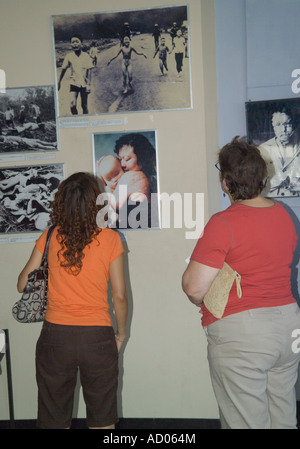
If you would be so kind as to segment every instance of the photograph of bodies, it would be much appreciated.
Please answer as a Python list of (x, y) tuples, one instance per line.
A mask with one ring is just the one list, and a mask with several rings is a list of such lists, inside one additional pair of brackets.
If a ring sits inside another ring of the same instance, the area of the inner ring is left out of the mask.
[(65, 116), (81, 114), (103, 114), (107, 113), (183, 109), (191, 109), (191, 98), (188, 13), (187, 6), (174, 6), (170, 7), (105, 13), (52, 16), (52, 24), (59, 116)]
[(23, 233), (43, 231), (51, 224), (50, 219), (51, 203), (53, 200), (59, 184), (64, 178), (64, 168), (63, 164), (42, 165), (10, 167), (0, 168), (0, 233)]
[(13, 153), (42, 152), (57, 151), (58, 147), (57, 142), (56, 114), (55, 105), (54, 86), (40, 86), (38, 87), (7, 88), (5, 93), (0, 94), (0, 153)]
[(300, 98), (285, 99), (262, 101), (246, 102), (247, 127), (248, 141), (258, 147), (267, 164), (268, 174), (265, 187), (263, 194), (269, 197), (285, 197), (300, 196)]
[(103, 193), (97, 204), (105, 206), (97, 218), (98, 226), (122, 229), (149, 229), (159, 228), (158, 176), (157, 164), (156, 135), (155, 131), (133, 131), (129, 132), (97, 133), (93, 135), (93, 144), (94, 174), (98, 177), (102, 185)]

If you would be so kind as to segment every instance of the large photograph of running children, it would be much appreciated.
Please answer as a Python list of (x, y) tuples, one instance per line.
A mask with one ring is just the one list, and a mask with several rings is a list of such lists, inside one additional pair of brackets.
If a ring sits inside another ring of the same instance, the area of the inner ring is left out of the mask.
[(64, 178), (64, 164), (46, 164), (40, 165), (5, 167), (0, 169), (0, 233), (24, 233), (44, 231), (50, 224), (50, 219), (51, 203), (53, 200), (59, 184)]
[(93, 115), (110, 113), (186, 109), (191, 109), (191, 94), (188, 9), (186, 5), (136, 10), (102, 13), (52, 16), (53, 45), (56, 70), (58, 116), (68, 116), (86, 114)]
[(40, 86), (34, 87), (7, 88), (5, 93), (0, 94), (0, 153), (51, 152), (58, 151), (54, 86)]
[(155, 130), (143, 131), (118, 132), (106, 133), (94, 133), (93, 138), (93, 149), (94, 173), (100, 180), (103, 192), (98, 199), (98, 204), (104, 206), (98, 215), (97, 222), (100, 227), (107, 227), (121, 229), (159, 229), (160, 221), (158, 194), (158, 170), (156, 136)]

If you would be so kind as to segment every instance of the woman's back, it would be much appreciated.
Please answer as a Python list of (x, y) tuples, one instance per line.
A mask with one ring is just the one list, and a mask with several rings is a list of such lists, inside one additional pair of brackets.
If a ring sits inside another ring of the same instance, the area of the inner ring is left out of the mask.
[[(262, 208), (247, 206), (240, 204), (234, 204), (224, 211), (214, 215), (205, 228), (204, 238), (200, 238), (191, 258), (201, 263), (220, 269), (225, 261), (242, 276), (241, 284), (243, 295), (241, 299), (238, 298), (236, 288), (232, 288), (224, 316), (253, 308), (283, 305), (295, 302), (291, 292), (291, 265), (297, 240), (295, 228), (290, 216), (280, 204), (276, 203), (271, 207)], [(203, 324), (211, 321), (212, 317), (203, 305)]]
[[(124, 252), (121, 240), (119, 236), (115, 231), (108, 229), (102, 229), (93, 239), (91, 243), (84, 248), (83, 252), (82, 267), (80, 271), (77, 275), (73, 275), (60, 264), (62, 256), (58, 257), (58, 253), (61, 248), (60, 244), (57, 240), (57, 229), (55, 229), (49, 245), (49, 276), (48, 307), (46, 317), (48, 321), (59, 324), (74, 325), (105, 325), (112, 326), (107, 299), (107, 293), (110, 263), (118, 257)], [(46, 230), (37, 241), (36, 245), (41, 252), (45, 246)]]
[(231, 249), (227, 255), (226, 260), (238, 266), (240, 272), (247, 276), (263, 271), (261, 275), (266, 282), (269, 278), (274, 283), (274, 275), (279, 267), (285, 270), (284, 276), (291, 262), (296, 243), (296, 234), (294, 225), (290, 217), (281, 205), (274, 203), (273, 207), (263, 208), (250, 207), (240, 204), (233, 205), (220, 216), (228, 223), (232, 232), (231, 236)]

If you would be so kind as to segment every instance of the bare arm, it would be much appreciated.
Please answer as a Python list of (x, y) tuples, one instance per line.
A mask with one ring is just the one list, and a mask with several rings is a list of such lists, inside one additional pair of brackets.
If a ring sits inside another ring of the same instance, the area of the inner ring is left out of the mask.
[(123, 260), (123, 255), (119, 255), (110, 265), (109, 270), (110, 281), (112, 290), (113, 304), (114, 311), (116, 319), (117, 326), (116, 337), (116, 343), (119, 351), (126, 337), (126, 326), (128, 311), (128, 304), (126, 291), (124, 271)]
[(147, 56), (143, 53), (139, 53), (139, 52), (134, 49), (136, 48), (131, 47), (132, 51), (134, 51), (137, 55), (141, 55), (145, 57), (147, 60)]
[(116, 56), (111, 59), (112, 60), (108, 61), (107, 65), (108, 65), (115, 59), (119, 56), (122, 51), (122, 49), (120, 49)]
[(189, 264), (182, 278), (182, 286), (183, 290), (188, 297), (191, 302), (200, 308), (204, 297), (208, 291), (213, 281), (217, 275), (220, 269), (216, 268), (210, 267), (192, 260)]
[(58, 82), (58, 90), (60, 90), (61, 84), (61, 82), (66, 72), (67, 68), (63, 68), (60, 74), (60, 76)]
[(42, 255), (36, 246), (35, 246), (29, 259), (25, 266), (21, 272), (18, 278), (17, 287), (18, 292), (22, 293), (26, 285), (28, 279), (28, 275), (34, 270), (39, 268), (41, 264), (42, 259)]

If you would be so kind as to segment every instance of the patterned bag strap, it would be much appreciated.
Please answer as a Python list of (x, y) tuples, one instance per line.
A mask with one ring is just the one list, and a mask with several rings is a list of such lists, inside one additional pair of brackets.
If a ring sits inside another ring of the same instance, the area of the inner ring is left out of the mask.
[(49, 242), (52, 234), (55, 227), (56, 226), (51, 226), (48, 231), (47, 236), (46, 243), (42, 259), (41, 267), (42, 266), (46, 267), (48, 263), (48, 252)]

